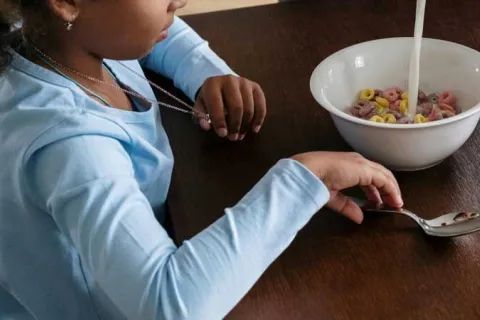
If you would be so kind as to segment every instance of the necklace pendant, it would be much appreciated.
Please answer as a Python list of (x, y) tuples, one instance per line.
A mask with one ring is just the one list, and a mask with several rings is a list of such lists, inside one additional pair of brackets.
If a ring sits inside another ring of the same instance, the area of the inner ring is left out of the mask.
[(209, 123), (207, 124), (212, 124), (212, 119), (211, 119), (209, 114), (208, 113), (204, 113), (197, 111), (199, 110), (194, 110), (192, 113), (192, 117), (194, 121), (198, 123), (201, 119), (203, 119)]
[(204, 118), (208, 123), (209, 124), (213, 123), (212, 122), (209, 114), (206, 114), (204, 117)]
[(211, 124), (212, 122), (209, 114), (202, 114), (197, 112), (193, 112), (195, 113), (192, 113), (192, 119), (195, 123), (199, 124), (197, 123), (202, 119), (203, 119), (209, 123), (207, 124)]

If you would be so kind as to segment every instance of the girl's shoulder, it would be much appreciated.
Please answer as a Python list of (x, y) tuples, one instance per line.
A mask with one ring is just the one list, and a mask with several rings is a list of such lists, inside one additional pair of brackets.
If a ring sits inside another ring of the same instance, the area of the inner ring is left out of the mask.
[(99, 135), (126, 142), (130, 141), (130, 136), (125, 126), (107, 113), (96, 112), (85, 107), (85, 98), (67, 83), (63, 83), (56, 76), (49, 80), (48, 73), (46, 79), (40, 75), (48, 70), (36, 70), (29, 65), (25, 68), (15, 59), (11, 65), (0, 77), (0, 142), (0, 154), (9, 156), (13, 158), (27, 158), (37, 150), (61, 140), (86, 135)]

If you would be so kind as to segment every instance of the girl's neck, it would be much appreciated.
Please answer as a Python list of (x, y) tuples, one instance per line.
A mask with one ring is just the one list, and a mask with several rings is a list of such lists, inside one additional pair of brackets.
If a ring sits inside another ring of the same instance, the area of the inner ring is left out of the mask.
[[(38, 47), (47, 58), (43, 57), (41, 53), (37, 53), (30, 43), (28, 54), (28, 59), (54, 72), (63, 74), (90, 91), (101, 96), (104, 100), (100, 102), (108, 101), (107, 105), (115, 105), (122, 109), (131, 110), (132, 108), (125, 94), (112, 89), (103, 83), (107, 83), (113, 86), (118, 86), (116, 80), (103, 65), (103, 59), (72, 46), (70, 47), (54, 45), (42, 45)], [(101, 83), (86, 78), (90, 77), (101, 81)]]
[[(61, 65), (82, 74), (104, 81), (106, 80), (106, 73), (103, 67), (103, 59), (72, 45), (67, 46), (50, 43), (45, 43), (44, 45), (37, 47), (51, 59)], [(30, 55), (28, 58), (41, 65), (51, 70), (51, 67), (40, 59), (39, 54), (32, 50), (30, 50)], [(77, 74), (63, 68), (59, 69), (75, 79), (82, 82), (85, 80)], [(60, 67), (57, 64), (56, 67)]]

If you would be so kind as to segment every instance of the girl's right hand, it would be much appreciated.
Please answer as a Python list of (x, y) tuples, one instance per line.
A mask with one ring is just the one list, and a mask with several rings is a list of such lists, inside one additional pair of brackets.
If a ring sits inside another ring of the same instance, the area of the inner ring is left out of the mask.
[(341, 193), (342, 190), (359, 185), (364, 191), (369, 199), (380, 203), (384, 202), (390, 206), (400, 208), (403, 206), (403, 202), (399, 186), (393, 174), (387, 169), (381, 165), (370, 161), (356, 153), (324, 152), (311, 152), (294, 156), (293, 159), (301, 163), (320, 179), (330, 191), (330, 200), (327, 205), (331, 209), (340, 213), (357, 223), (361, 223), (363, 219), (363, 215), (362, 211), (357, 204)]

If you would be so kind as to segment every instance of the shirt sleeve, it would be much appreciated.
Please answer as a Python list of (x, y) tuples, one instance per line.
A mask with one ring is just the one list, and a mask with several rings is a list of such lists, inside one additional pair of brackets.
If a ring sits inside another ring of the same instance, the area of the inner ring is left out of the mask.
[(181, 90), (193, 101), (198, 90), (208, 78), (223, 75), (236, 75), (222, 59), (216, 55), (214, 51), (209, 47), (208, 42), (203, 39), (189, 26), (184, 21), (175, 16), (174, 22), (169, 29), (169, 33), (167, 39), (159, 43), (155, 46), (150, 54), (140, 60), (140, 64), (144, 67), (159, 73), (173, 80), (176, 87)]
[(169, 319), (220, 319), (226, 316), (255, 283), (266, 269), (291, 243), (298, 232), (329, 199), (329, 191), (313, 174), (295, 160), (280, 160), (237, 205), (225, 210), (223, 216), (196, 236), (177, 247), (157, 221), (147, 200), (141, 191), (135, 177), (131, 161), (121, 144), (110, 138), (98, 136), (84, 136), (65, 139), (37, 151), (32, 159), (33, 186), (36, 191), (36, 197), (51, 215), (61, 231), (70, 240), (79, 253), (83, 264), (87, 266), (96, 282), (128, 319), (140, 320)]

